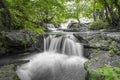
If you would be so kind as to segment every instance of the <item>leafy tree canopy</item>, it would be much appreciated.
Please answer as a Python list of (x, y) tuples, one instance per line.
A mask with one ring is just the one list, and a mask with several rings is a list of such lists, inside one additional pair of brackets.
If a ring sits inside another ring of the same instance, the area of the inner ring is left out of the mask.
[(117, 28), (120, 24), (120, 0), (18, 0), (0, 0), (0, 28), (4, 28), (11, 30), (15, 29), (32, 28), (30, 29), (37, 28), (40, 22), (41, 23), (60, 23), (64, 22), (67, 18), (74, 18), (78, 20), (79, 24), (81, 24), (80, 23), (79, 19), (82, 17), (90, 17), (94, 18), (95, 21), (105, 21), (109, 23), (110, 25), (117, 26)]

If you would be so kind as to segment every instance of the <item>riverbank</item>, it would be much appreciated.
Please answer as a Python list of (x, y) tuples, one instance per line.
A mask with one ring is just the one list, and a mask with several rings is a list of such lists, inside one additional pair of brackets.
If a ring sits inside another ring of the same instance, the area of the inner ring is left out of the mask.
[[(85, 63), (85, 68), (87, 71), (88, 72), (87, 77), (88, 79), (86, 80), (89, 80), (94, 79), (92, 78), (95, 74), (91, 73), (94, 72), (98, 71), (97, 70), (102, 68), (102, 70), (104, 65), (104, 68), (108, 67), (112, 67), (109, 69), (113, 69), (114, 67), (118, 67), (118, 68), (120, 67), (119, 60), (120, 59), (119, 56), (120, 35), (119, 36), (120, 32), (99, 32), (101, 31), (93, 32), (95, 31), (91, 32), (87, 31), (89, 32), (56, 32), (45, 34), (47, 35), (46, 38), (49, 35), (56, 35), (56, 38), (60, 38), (59, 37), (64, 35), (66, 34), (73, 35), (77, 38), (79, 43), (83, 43), (82, 44), (84, 47), (84, 56), (89, 59), (88, 62)], [(34, 56), (34, 53), (22, 53), (20, 54), (18, 55), (20, 56), (13, 56), (9, 57), (9, 56), (5, 58), (1, 58), (0, 64), (4, 69), (4, 66), (11, 66), (11, 64), (15, 66), (20, 64), (15, 64), (17, 63), (24, 64), (22, 63), (28, 62), (30, 61), (21, 62), (23, 61), (19, 61), (16, 59), (20, 59), (33, 54)], [(100, 73), (95, 77), (97, 78), (101, 75)], [(19, 34), (15, 34), (16, 37)], [(13, 70), (12, 68), (12, 71), (15, 71), (15, 69)], [(117, 74), (114, 72), (113, 72), (113, 73)], [(39, 41), (38, 39), (37, 41)], [(39, 43), (41, 43), (40, 41)], [(104, 74), (103, 76), (105, 76)], [(14, 40), (13, 41), (14, 43)], [(43, 48), (43, 45), (42, 46)]]

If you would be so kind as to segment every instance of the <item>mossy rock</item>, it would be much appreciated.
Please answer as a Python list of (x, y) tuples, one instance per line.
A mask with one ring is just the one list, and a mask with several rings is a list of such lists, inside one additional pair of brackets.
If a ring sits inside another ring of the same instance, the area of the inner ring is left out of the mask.
[(0, 80), (20, 80), (17, 75), (15, 69), (15, 65), (14, 64), (10, 64), (10, 65), (1, 66), (0, 69)]
[(87, 73), (87, 79), (85, 80), (120, 80), (120, 56), (116, 55), (112, 56), (108, 53), (106, 53), (102, 52), (104, 53), (99, 53), (95, 55), (91, 58), (89, 58), (91, 59), (87, 61), (84, 66), (87, 71), (88, 75)]

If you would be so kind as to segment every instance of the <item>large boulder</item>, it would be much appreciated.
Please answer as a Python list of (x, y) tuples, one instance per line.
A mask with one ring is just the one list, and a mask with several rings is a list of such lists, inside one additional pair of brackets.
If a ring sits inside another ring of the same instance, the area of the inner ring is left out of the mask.
[(88, 51), (85, 53), (86, 57), (90, 58), (88, 57), (90, 57), (92, 53), (93, 55), (96, 50), (108, 51), (113, 54), (115, 53), (116, 54), (120, 54), (120, 41), (119, 43), (120, 39), (120, 34), (119, 36), (120, 32), (116, 32), (118, 33), (114, 32), (110, 33), (111, 32), (97, 32), (93, 31), (95, 32), (86, 32), (76, 33), (73, 35), (81, 41), (82, 39), (82, 43), (88, 42), (86, 43), (88, 44), (84, 44), (85, 51)]
[[(43, 40), (43, 36), (35, 33), (33, 31), (32, 33), (28, 31), (18, 32), (20, 31), (16, 32), (2, 32), (2, 33), (1, 37), (2, 35), (0, 42), (0, 55), (5, 55), (3, 54), (7, 55), (6, 54), (8, 55), (11, 54), (15, 54), (33, 51), (40, 50), (38, 51), (43, 51), (43, 47), (44, 43)], [(39, 42), (39, 46), (38, 44)]]
[(42, 23), (42, 25), (40, 25), (46, 29), (46, 31), (56, 31), (57, 30), (57, 26), (58, 27), (60, 26), (56, 24), (57, 25), (53, 24), (47, 23)]
[(85, 63), (85, 66), (86, 70), (91, 71), (89, 70), (94, 70), (104, 65), (109, 65), (111, 60), (111, 55), (109, 53), (103, 52), (98, 52), (100, 53), (96, 53), (96, 55), (95, 55), (89, 60)]
[[(106, 80), (106, 76), (108, 79), (109, 80), (119, 80), (120, 78), (115, 76), (119, 75), (118, 72), (120, 72), (120, 56), (117, 54), (120, 54), (120, 44), (119, 40), (120, 38), (119, 33), (120, 35), (119, 31), (118, 33), (112, 32), (113, 33), (107, 32), (97, 32), (93, 31), (95, 32), (87, 32), (75, 33), (74, 35), (78, 40), (83, 42), (85, 44), (84, 47), (85, 49), (84, 56), (90, 59), (85, 63), (85, 69), (86, 69), (88, 73), (87, 75), (87, 79), (85, 80)], [(86, 45), (84, 41), (88, 42), (87, 43)], [(112, 74), (114, 75), (109, 75)]]
[(68, 24), (67, 29), (68, 31), (77, 32), (83, 32), (88, 31), (87, 25), (85, 24), (80, 24), (77, 22), (72, 22)]
[(33, 43), (31, 38), (29, 34), (20, 32), (9, 32), (5, 33), (4, 37), (5, 37), (7, 48), (7, 52), (10, 53), (21, 53), (25, 51), (32, 46)]
[[(111, 70), (113, 75), (116, 75), (114, 74), (118, 75), (119, 74), (113, 71), (117, 68), (119, 68), (120, 70), (120, 65), (119, 60), (120, 62), (120, 56), (117, 55), (111, 56), (112, 55), (105, 51), (100, 52), (102, 51), (98, 52), (100, 53), (96, 53), (96, 55), (95, 55), (89, 60), (85, 63), (85, 69), (86, 69), (88, 73), (87, 76), (87, 80), (106, 80), (105, 77), (109, 77), (110, 79), (111, 75), (109, 75), (105, 75), (108, 73), (109, 74), (109, 71), (107, 71), (108, 70)], [(113, 78), (112, 80), (117, 80)], [(108, 72), (107, 73), (104, 71), (106, 70), (106, 71)], [(98, 72), (99, 71), (101, 72)]]
[(76, 22), (72, 22), (68, 24), (67, 28), (70, 29), (75, 28), (79, 28), (79, 24)]

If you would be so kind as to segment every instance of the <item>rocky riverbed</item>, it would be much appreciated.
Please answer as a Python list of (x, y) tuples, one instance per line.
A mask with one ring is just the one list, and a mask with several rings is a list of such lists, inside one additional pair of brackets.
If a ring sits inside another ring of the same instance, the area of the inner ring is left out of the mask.
[[(87, 80), (92, 80), (93, 77), (96, 76), (96, 78), (100, 77), (99, 78), (99, 80), (103, 80), (105, 79), (101, 79), (105, 76), (100, 73), (97, 76), (95, 74), (97, 70), (102, 69), (104, 65), (105, 69), (106, 67), (110, 67), (110, 69), (119, 68), (120, 66), (120, 62), (119, 64), (120, 58), (120, 32), (101, 32), (97, 31), (99, 32), (79, 32), (73, 33), (76, 38), (77, 38), (79, 42), (83, 44), (84, 48), (84, 56), (89, 59), (85, 64), (85, 68), (88, 73), (87, 76)], [(1, 50), (0, 51), (0, 55), (4, 55), (6, 53), (6, 49), (8, 51), (7, 54), (15, 54), (15, 52), (21, 54), (23, 54), (25, 52), (31, 52), (30, 48), (31, 49), (32, 49), (34, 53), (35, 50), (42, 51), (43, 51), (43, 36), (36, 37), (36, 47), (33, 48), (33, 46), (31, 42), (31, 38), (30, 35), (27, 34), (22, 32), (11, 32), (7, 33), (4, 33), (6, 34), (2, 37), (0, 37), (2, 41), (3, 40), (5, 39), (5, 43), (9, 43), (8, 45), (4, 46), (3, 47), (3, 43), (0, 43)], [(6, 63), (2, 64), (1, 62), (0, 73), (0, 80), (19, 80), (15, 72), (16, 66), (16, 65), (20, 65), (15, 63), (18, 63), (23, 64), (24, 62), (20, 61), (17, 62), (15, 59), (11, 59), (11, 58), (9, 59), (2, 59), (0, 60)], [(26, 46), (26, 47), (23, 45), (21, 45), (23, 42)], [(26, 45), (24, 42), (24, 41), (27, 41)], [(117, 73), (115, 72), (113, 71), (113, 73)], [(59, 32), (58, 35), (60, 36)], [(20, 47), (21, 49), (17, 48)], [(27, 49), (26, 51), (24, 50)], [(27, 62), (29, 61), (24, 61)], [(100, 78), (101, 75), (102, 77)], [(2, 34), (3, 36), (3, 33)], [(20, 51), (22, 52), (19, 52)]]

